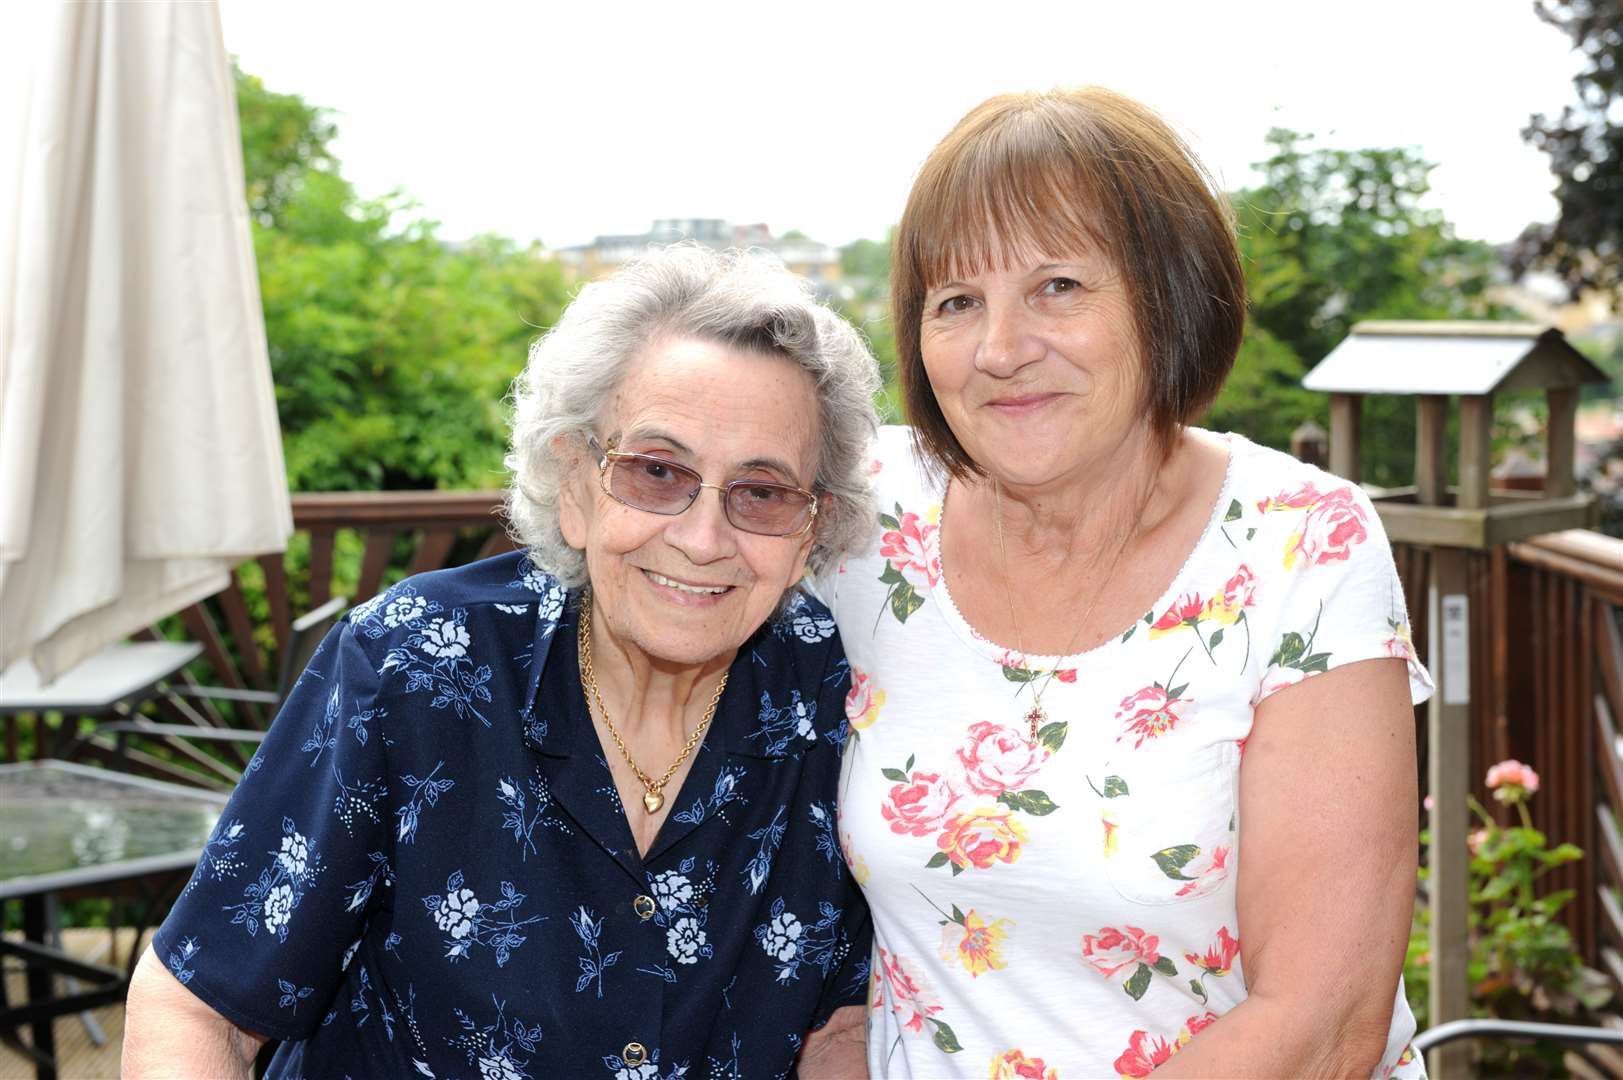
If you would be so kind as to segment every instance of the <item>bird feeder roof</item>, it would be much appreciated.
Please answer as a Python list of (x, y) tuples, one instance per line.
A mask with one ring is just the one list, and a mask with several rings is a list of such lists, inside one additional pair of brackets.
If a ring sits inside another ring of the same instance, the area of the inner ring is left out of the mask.
[(1534, 323), (1453, 321), (1362, 321), (1302, 381), (1306, 389), (1334, 393), (1433, 395), (1484, 395), (1509, 390), (1567, 388), (1609, 381), (1604, 373), (1568, 343), (1560, 331)]

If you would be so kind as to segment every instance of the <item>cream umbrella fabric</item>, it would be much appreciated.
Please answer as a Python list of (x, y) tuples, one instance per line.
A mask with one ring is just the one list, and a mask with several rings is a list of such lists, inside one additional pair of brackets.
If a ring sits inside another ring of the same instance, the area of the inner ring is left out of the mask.
[(111, 642), (226, 586), (230, 567), (248, 556), (283, 550), (292, 525), (248, 219), (232, 76), (214, 3), (52, 3), (15, 5), (26, 21), (0, 91), (0, 670), (27, 656), (47, 679)]

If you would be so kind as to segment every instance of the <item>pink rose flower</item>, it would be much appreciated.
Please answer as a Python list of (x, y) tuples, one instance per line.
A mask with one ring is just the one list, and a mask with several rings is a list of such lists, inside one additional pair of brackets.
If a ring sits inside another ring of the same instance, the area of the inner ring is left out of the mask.
[(946, 820), (954, 805), (962, 797), (939, 774), (914, 771), (909, 781), (895, 784), (881, 807), (881, 815), (888, 821), (893, 832), (903, 835), (925, 836), (937, 831)]
[(1490, 767), (1486, 775), (1486, 786), (1494, 792), (1494, 799), (1504, 803), (1518, 803), (1539, 790), (1540, 784), (1539, 776), (1531, 767), (1513, 759), (1508, 759)]
[(1177, 1052), (1178, 1046), (1159, 1036), (1152, 1037), (1146, 1030), (1136, 1030), (1130, 1035), (1128, 1048), (1114, 1061), (1113, 1066), (1120, 1077), (1130, 1080), (1149, 1077), (1155, 1069), (1166, 1062)]
[[(891, 999), (890, 1008), (906, 1028), (916, 1033), (921, 1032), (925, 1021), (934, 1013), (941, 1011), (942, 1006), (935, 1002), (932, 990), (917, 971), (899, 955), (890, 954), (881, 947), (881, 968)], [(875, 1008), (881, 1004), (876, 1000)]]
[(939, 526), (924, 524), (917, 513), (906, 512), (899, 519), (900, 528), (886, 531), (882, 536), (880, 554), (904, 575), (910, 570), (921, 575), (929, 586), (933, 587), (941, 578), (939, 536)]
[(1303, 568), (1349, 559), (1352, 547), (1365, 541), (1368, 536), (1368, 517), (1349, 486), (1327, 493), (1308, 508), (1300, 528), (1287, 542), (1284, 558), (1285, 567), (1290, 570), (1300, 558)]
[(1174, 894), (1179, 897), (1206, 895), (1220, 886), (1228, 876), (1227, 862), (1231, 851), (1231, 845), (1221, 844), (1213, 847), (1210, 857), (1203, 866), (1192, 861), (1183, 868), (1184, 875), (1193, 879), (1187, 882)]
[(1110, 927), (1101, 928), (1097, 934), (1084, 934), (1082, 938), (1082, 960), (1108, 979), (1128, 968), (1135, 968), (1140, 963), (1155, 964), (1160, 958), (1158, 937), (1132, 925), (1121, 929)]
[(1307, 508), (1320, 499), (1322, 495), (1316, 488), (1312, 481), (1308, 481), (1294, 491), (1282, 492), (1275, 496), (1261, 500), (1257, 504), (1258, 510), (1264, 513)]
[(1170, 733), (1183, 718), (1191, 699), (1169, 697), (1166, 691), (1157, 685), (1140, 690), (1122, 700), (1114, 718), (1124, 724), (1124, 731), (1116, 738), (1117, 743), (1136, 734), (1134, 749), (1139, 749), (1147, 741)]
[(1483, 846), (1492, 834), (1492, 830), (1487, 828), (1480, 828), (1471, 832), (1468, 836), (1467, 841), (1468, 849), (1473, 857), (1477, 856)]
[(870, 676), (852, 665), (852, 684), (845, 700), (845, 712), (851, 728), (858, 731), (865, 730), (875, 722), (885, 701), (884, 691), (875, 687)]
[(971, 790), (982, 795), (998, 796), (1021, 787), (1036, 773), (1048, 756), (1045, 749), (1014, 729), (983, 720), (968, 728), (966, 742), (956, 753), (963, 768), (965, 781)]
[(1234, 576), (1227, 581), (1221, 592), (1213, 595), (1207, 602), (1201, 614), (1202, 618), (1217, 621), (1224, 624), (1232, 624), (1238, 621), (1247, 609), (1254, 606), (1257, 586), (1255, 574), (1243, 563)]

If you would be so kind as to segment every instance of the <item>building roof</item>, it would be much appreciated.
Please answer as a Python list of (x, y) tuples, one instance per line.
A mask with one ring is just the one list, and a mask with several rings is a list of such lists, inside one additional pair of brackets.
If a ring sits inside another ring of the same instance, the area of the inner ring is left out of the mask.
[(1535, 323), (1448, 321), (1363, 321), (1302, 380), (1306, 389), (1332, 393), (1484, 395), (1501, 391), (1569, 387), (1609, 381), (1604, 373), (1568, 343), (1560, 331)]

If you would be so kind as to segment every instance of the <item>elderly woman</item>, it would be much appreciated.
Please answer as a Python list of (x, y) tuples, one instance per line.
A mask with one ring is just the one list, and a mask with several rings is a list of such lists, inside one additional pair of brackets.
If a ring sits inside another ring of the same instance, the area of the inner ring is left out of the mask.
[(852, 663), (851, 724), (840, 802), (841, 841), (872, 906), (876, 946), (868, 1068), (873, 1076), (984, 1077), (1413, 1075), (1421, 1066), (1405, 1048), (1414, 1024), (1398, 987), (1415, 883), (1416, 819), (1412, 707), (1430, 688), (1408, 645), (1404, 602), (1379, 520), (1358, 488), (1244, 439), (1188, 426), (1217, 394), (1241, 343), (1246, 299), (1229, 216), (1198, 163), (1160, 118), (1118, 94), (1095, 89), (993, 98), (967, 115), (923, 164), (895, 239), (893, 301), (900, 370), (913, 429), (886, 429), (877, 450), (883, 538), (822, 577)]
[(831, 617), (795, 586), (872, 527), (867, 448), (872, 437), (875, 366), (857, 334), (776, 262), (688, 247), (650, 254), (584, 291), (535, 349), (517, 388), (510, 516), (526, 551), (406, 580), (351, 612), (306, 670), (230, 803), (194, 877), (143, 959), (130, 993), (125, 1075), (244, 1076), (260, 1042), (283, 1039), (269, 1075), (526, 1078), (836, 1075), (859, 1073), (870, 939), (866, 909), (836, 847), (835, 801), (848, 670)]

